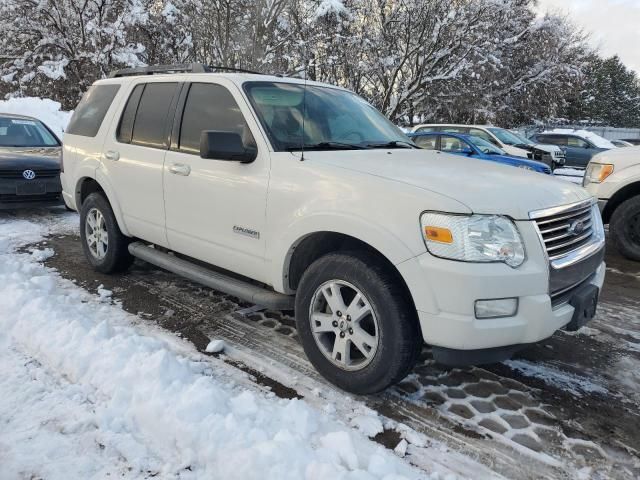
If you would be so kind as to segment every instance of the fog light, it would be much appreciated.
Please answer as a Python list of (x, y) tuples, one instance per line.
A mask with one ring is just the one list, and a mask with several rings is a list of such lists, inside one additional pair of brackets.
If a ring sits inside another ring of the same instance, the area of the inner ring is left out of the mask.
[(475, 314), (476, 318), (481, 319), (500, 318), (513, 316), (517, 313), (518, 307), (518, 298), (507, 298), (505, 299), (476, 300), (475, 305)]

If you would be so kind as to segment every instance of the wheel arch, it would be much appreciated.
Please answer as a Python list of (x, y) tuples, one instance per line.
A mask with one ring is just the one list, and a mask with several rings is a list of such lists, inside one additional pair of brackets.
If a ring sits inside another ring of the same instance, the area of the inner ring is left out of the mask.
[(103, 194), (109, 203), (113, 211), (119, 227), (123, 234), (127, 236), (131, 236), (124, 222), (119, 204), (116, 199), (114, 192), (110, 187), (107, 182), (88, 176), (84, 176), (77, 181), (74, 194), (77, 208), (80, 210), (85, 199), (92, 193), (96, 193), (97, 192)]
[(609, 223), (611, 217), (616, 209), (625, 201), (635, 196), (640, 196), (640, 180), (629, 184), (618, 190), (608, 201), (602, 213), (603, 220), (605, 224)]
[(411, 302), (411, 307), (415, 311), (415, 305), (409, 288), (403, 276), (392, 261), (376, 247), (354, 236), (334, 231), (317, 231), (306, 235), (298, 239), (290, 249), (285, 264), (284, 278), (285, 288), (292, 293), (296, 290), (305, 271), (315, 261), (325, 255), (332, 253), (355, 251), (363, 251), (370, 255), (392, 275), (406, 294), (407, 300)]

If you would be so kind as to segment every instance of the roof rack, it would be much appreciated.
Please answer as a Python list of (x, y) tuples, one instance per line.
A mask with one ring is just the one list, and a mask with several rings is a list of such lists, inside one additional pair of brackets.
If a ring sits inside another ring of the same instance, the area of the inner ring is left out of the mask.
[(115, 78), (129, 76), (151, 75), (156, 74), (179, 73), (212, 73), (216, 71), (223, 71), (256, 74), (261, 74), (263, 73), (239, 68), (213, 65), (207, 65), (199, 63), (191, 63), (186, 64), (161, 65), (129, 68), (117, 70), (110, 73), (109, 78)]

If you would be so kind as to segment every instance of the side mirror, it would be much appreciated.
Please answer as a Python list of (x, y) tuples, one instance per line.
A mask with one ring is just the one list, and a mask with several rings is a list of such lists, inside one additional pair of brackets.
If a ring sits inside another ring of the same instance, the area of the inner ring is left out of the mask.
[(242, 163), (249, 163), (254, 161), (257, 156), (257, 149), (252, 146), (245, 146), (239, 133), (223, 131), (202, 131), (200, 141), (200, 154), (201, 158), (233, 161), (238, 161)]

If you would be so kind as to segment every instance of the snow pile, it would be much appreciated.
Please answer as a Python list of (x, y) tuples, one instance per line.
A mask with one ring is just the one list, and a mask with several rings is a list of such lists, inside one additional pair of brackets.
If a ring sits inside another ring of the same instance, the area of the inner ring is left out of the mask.
[(17, 97), (6, 100), (0, 100), (0, 113), (10, 113), (31, 116), (36, 118), (43, 122), (61, 138), (73, 112), (62, 111), (60, 103), (52, 100), (33, 97)]
[(542, 134), (551, 133), (558, 133), (562, 134), (575, 135), (580, 137), (593, 143), (596, 147), (605, 149), (609, 149), (618, 148), (608, 140), (592, 132), (584, 130), (566, 129), (556, 128), (558, 129), (549, 130), (542, 132)]
[[(256, 390), (241, 373), (215, 358), (203, 356), (179, 340), (151, 329), (118, 307), (93, 296), (35, 261), (50, 254), (46, 249), (41, 255), (13, 252), (21, 237), (31, 239), (48, 231), (46, 222), (18, 221), (0, 218), (0, 423), (0, 459), (2, 474), (10, 478), (104, 478), (108, 476), (129, 478), (158, 477), (246, 479), (385, 479), (422, 478), (422, 474), (365, 436), (301, 401), (280, 399)], [(372, 426), (357, 422), (362, 430), (373, 430)]]

